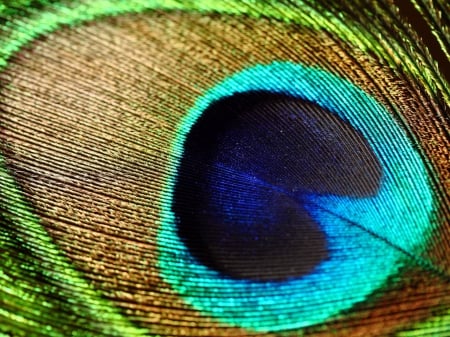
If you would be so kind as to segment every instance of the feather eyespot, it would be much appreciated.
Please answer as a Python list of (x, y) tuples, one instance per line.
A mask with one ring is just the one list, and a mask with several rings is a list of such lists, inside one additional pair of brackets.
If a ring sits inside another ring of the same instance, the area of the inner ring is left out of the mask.
[[(0, 334), (36, 336), (155, 336), (323, 336), (332, 333), (338, 336), (409, 336), (448, 333), (448, 244), (449, 240), (448, 149), (448, 85), (432, 58), (403, 18), (398, 20), (397, 7), (391, 3), (343, 4), (316, 1), (260, 3), (241, 1), (94, 1), (89, 2), (31, 1), (7, 2), (0, 9), (0, 94)], [(440, 2), (429, 8), (416, 3), (441, 46), (446, 38)]]

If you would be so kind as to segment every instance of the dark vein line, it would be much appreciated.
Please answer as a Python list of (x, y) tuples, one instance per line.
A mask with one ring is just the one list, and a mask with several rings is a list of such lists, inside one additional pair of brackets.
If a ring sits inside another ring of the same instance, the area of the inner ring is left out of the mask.
[(258, 184), (266, 188), (268, 188), (276, 192), (281, 193), (298, 201), (299, 202), (312, 205), (346, 222), (352, 226), (354, 226), (367, 233), (376, 239), (380, 240), (387, 244), (390, 247), (400, 252), (409, 258), (418, 266), (438, 276), (447, 282), (450, 282), (450, 275), (437, 267), (431, 262), (423, 257), (417, 256), (410, 252), (395, 244), (386, 238), (367, 228), (330, 210), (323, 207), (307, 198), (303, 198), (302, 195), (307, 194), (313, 194), (305, 191), (294, 191), (290, 192), (280, 187), (268, 183), (254, 175), (241, 172), (226, 165), (220, 163), (216, 165), (223, 169), (228, 173), (232, 173), (240, 176), (251, 182), (251, 184)]

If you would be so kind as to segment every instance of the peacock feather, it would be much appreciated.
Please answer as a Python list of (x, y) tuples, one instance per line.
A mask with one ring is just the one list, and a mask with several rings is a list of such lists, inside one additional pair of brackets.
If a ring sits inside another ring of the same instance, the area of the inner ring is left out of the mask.
[(450, 4), (445, 0), (350, 1), (292, 0), (273, 1), (233, 0), (19, 0), (0, 3), (0, 336), (403, 336), (450, 336), (450, 105), (449, 22)]

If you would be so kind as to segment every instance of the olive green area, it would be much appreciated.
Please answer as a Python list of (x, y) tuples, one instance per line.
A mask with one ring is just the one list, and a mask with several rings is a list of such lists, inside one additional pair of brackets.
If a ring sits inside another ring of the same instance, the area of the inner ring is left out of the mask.
[(21, 195), (0, 157), (0, 232), (0, 253), (1, 257), (0, 280), (1, 295), (0, 300), (0, 331), (10, 333), (14, 336), (97, 336), (101, 335), (118, 336), (141, 336), (144, 331), (134, 327), (94, 291), (71, 266), (51, 240)]

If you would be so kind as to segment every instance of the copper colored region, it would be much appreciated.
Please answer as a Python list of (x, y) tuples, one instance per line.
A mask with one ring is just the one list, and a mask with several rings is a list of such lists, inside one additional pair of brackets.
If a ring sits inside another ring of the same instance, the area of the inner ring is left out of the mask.
[[(8, 69), (0, 74), (1, 94), (0, 143), (9, 168), (50, 234), (87, 278), (134, 321), (156, 334), (171, 335), (213, 336), (254, 334), (221, 324), (189, 307), (157, 276), (155, 242), (161, 206), (160, 194), (165, 184), (170, 145), (179, 120), (202, 92), (231, 74), (255, 63), (268, 63), (274, 60), (288, 60), (321, 67), (350, 80), (383, 103), (401, 123), (406, 123), (435, 169), (447, 201), (449, 192), (448, 141), (433, 117), (439, 109), (416, 84), (401, 76), (402, 70), (391, 71), (368, 55), (326, 33), (266, 20), (219, 16), (205, 16), (189, 13), (152, 13), (104, 19), (75, 28), (65, 28), (37, 40), (13, 58)], [(306, 330), (306, 335), (326, 336), (332, 330), (335, 336), (374, 336), (384, 335), (430, 314), (430, 309), (449, 303), (448, 286), (445, 281), (412, 264), (403, 280), (393, 280), (391, 289), (353, 312), (323, 326)], [(449, 272), (449, 226), (444, 224), (439, 238), (432, 238), (435, 243), (423, 255), (444, 271)]]

